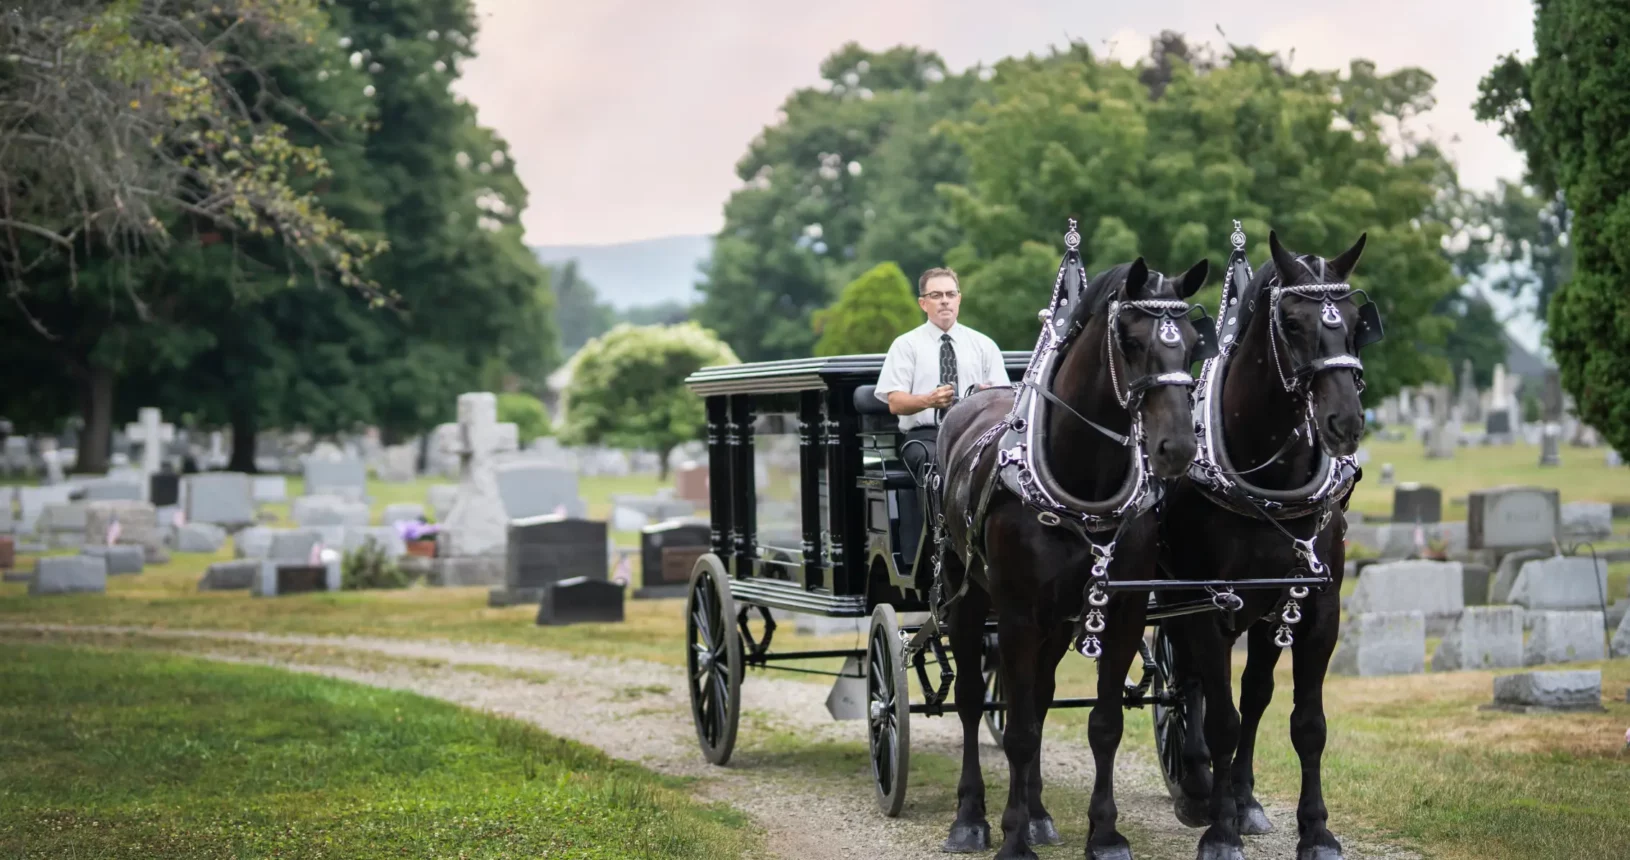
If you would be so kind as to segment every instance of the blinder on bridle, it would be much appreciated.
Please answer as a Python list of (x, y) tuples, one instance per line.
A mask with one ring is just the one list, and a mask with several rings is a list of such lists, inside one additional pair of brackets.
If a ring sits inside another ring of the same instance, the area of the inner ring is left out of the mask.
[(1286, 392), (1304, 394), (1316, 374), (1329, 369), (1347, 369), (1353, 371), (1356, 388), (1361, 394), (1365, 387), (1362, 361), (1357, 355), (1344, 353), (1316, 357), (1294, 368), (1287, 375), (1278, 348), (1279, 340), (1284, 339), (1288, 349), (1290, 341), (1285, 333), (1281, 313), (1281, 301), (1285, 294), (1293, 294), (1304, 299), (1321, 301), (1320, 324), (1327, 328), (1345, 328), (1345, 322), (1335, 303), (1359, 294), (1366, 300), (1358, 309), (1358, 325), (1353, 334), (1354, 353), (1383, 340), (1384, 332), (1377, 305), (1364, 291), (1343, 283), (1273, 286), (1270, 291), (1270, 345), (1277, 370)]

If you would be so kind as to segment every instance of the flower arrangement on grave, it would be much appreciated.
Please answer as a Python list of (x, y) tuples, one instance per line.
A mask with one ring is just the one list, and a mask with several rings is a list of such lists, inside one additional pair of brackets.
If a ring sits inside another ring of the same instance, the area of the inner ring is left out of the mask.
[(432, 558), (436, 556), (436, 542), (435, 537), (440, 531), (439, 525), (427, 523), (423, 519), (398, 521), (394, 525), (403, 540), (410, 555)]

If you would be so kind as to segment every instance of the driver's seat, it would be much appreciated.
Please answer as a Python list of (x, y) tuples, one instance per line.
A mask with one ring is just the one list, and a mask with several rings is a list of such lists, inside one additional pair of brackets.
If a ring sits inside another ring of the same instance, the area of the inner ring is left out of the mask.
[[(897, 417), (890, 412), (887, 404), (877, 399), (875, 395), (875, 385), (864, 385), (856, 389), (853, 399), (854, 406), (861, 419), (861, 430), (867, 432), (892, 432), (897, 430)], [(895, 490), (915, 489), (917, 485), (910, 473), (903, 466), (898, 459), (887, 459), (885, 463), (885, 489)]]

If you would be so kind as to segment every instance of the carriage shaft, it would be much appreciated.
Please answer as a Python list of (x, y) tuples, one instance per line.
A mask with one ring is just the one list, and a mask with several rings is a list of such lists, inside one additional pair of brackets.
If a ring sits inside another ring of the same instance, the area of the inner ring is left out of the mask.
[(1103, 584), (1106, 591), (1155, 591), (1192, 590), (1206, 588), (1259, 589), (1301, 587), (1319, 587), (1331, 584), (1332, 580), (1328, 577), (1302, 577), (1297, 578), (1244, 579), (1238, 580), (1175, 580), (1165, 579), (1151, 580), (1109, 581)]

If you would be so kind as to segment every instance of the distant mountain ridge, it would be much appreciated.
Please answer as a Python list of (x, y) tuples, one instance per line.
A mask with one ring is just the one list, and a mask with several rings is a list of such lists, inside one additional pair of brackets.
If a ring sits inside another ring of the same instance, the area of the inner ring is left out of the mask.
[(619, 310), (671, 301), (690, 304), (701, 299), (694, 285), (702, 279), (700, 265), (711, 257), (713, 237), (708, 235), (680, 235), (613, 244), (533, 246), (532, 250), (541, 263), (553, 266), (575, 259), (580, 273), (594, 288), (600, 299)]

